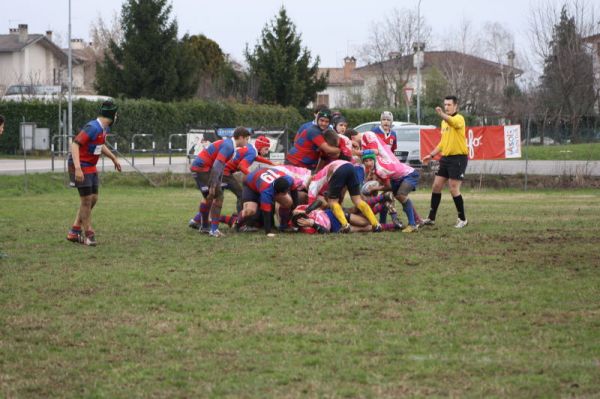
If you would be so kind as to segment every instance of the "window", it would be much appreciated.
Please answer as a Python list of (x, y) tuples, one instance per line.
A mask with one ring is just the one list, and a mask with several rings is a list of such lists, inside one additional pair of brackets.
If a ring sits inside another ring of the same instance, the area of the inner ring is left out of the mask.
[(316, 104), (323, 104), (329, 107), (329, 94), (318, 94)]

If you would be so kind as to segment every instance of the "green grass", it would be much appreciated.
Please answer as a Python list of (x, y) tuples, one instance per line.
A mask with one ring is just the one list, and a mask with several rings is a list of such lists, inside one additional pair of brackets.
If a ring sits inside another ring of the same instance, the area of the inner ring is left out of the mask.
[(600, 143), (584, 143), (582, 144), (548, 145), (530, 145), (527, 149), (524, 145), (522, 148), (522, 159), (525, 159), (525, 155), (528, 150), (528, 156), (530, 160), (570, 160), (593, 161), (600, 161)]
[[(185, 227), (196, 207), (200, 195), (192, 188), (148, 188), (126, 179), (126, 185), (116, 177), (102, 188), (94, 219), (99, 246), (91, 249), (64, 240), (78, 201), (76, 192), (61, 188), (61, 181), (32, 177), (36, 193), (20, 194), (16, 178), (0, 176), (0, 250), (8, 256), (0, 259), (0, 397), (374, 397), (595, 397), (600, 395), (600, 284), (598, 232), (600, 221), (600, 193), (596, 190), (540, 191), (468, 191), (464, 194), (470, 226), (462, 231), (454, 231), (455, 212), (449, 194), (445, 191), (436, 227), (410, 235), (396, 233), (316, 236), (284, 235), (268, 240), (261, 234), (229, 234), (222, 240), (209, 239)], [(424, 213), (428, 206), (428, 188), (413, 194), (417, 209)], [(227, 210), (234, 202), (228, 197)]]

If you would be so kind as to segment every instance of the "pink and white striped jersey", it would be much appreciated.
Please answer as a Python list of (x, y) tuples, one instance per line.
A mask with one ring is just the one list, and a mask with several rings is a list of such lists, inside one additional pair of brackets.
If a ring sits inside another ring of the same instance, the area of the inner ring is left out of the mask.
[[(314, 220), (318, 224), (323, 227), (327, 231), (331, 231), (331, 222), (328, 216), (324, 210), (318, 208), (309, 213), (308, 216), (309, 218)], [(305, 211), (308, 206), (307, 204), (305, 205), (300, 205), (295, 209), (298, 210)]]
[(414, 172), (414, 168), (399, 161), (388, 146), (373, 132), (366, 132), (362, 134), (361, 143), (362, 150), (368, 149), (377, 150), (378, 154), (376, 157), (376, 168), (375, 172), (379, 178), (385, 179), (398, 180)]
[(312, 178), (308, 189), (309, 199), (309, 204), (313, 202), (318, 196), (323, 194), (328, 188), (328, 183), (330, 178), (337, 169), (341, 166), (345, 164), (350, 164), (350, 162), (343, 160), (336, 160), (326, 165), (316, 174)]
[(311, 170), (301, 167), (290, 165), (279, 165), (272, 168), (280, 171), (293, 178), (294, 182), (294, 186), (299, 190), (304, 190), (308, 188), (308, 182), (311, 176)]

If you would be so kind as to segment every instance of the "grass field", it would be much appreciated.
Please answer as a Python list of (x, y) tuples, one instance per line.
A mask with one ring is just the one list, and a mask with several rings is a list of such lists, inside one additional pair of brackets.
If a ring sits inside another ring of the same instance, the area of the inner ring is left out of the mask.
[(531, 145), (526, 148), (524, 145), (522, 148), (522, 159), (524, 159), (527, 151), (529, 160), (571, 160), (592, 161), (596, 161), (600, 160), (600, 143), (583, 143), (581, 144), (549, 145)]
[[(0, 276), (0, 397), (426, 397), (596, 397), (600, 396), (600, 251), (598, 235), (600, 220), (600, 193), (596, 190), (542, 191), (468, 191), (464, 194), (470, 226), (459, 232), (452, 228), (456, 215), (449, 194), (445, 191), (436, 227), (410, 235), (397, 233), (315, 236), (281, 235), (269, 240), (262, 234), (229, 234), (223, 239), (210, 239), (186, 227), (200, 197), (196, 190), (175, 187), (154, 189), (109, 176), (102, 188), (94, 224), (99, 245), (91, 249), (63, 239), (76, 211), (77, 193), (60, 187), (62, 177), (32, 176), (29, 193), (21, 194), (19, 177), (0, 177)], [(430, 200), (427, 187), (413, 195), (417, 208), (424, 214)]]

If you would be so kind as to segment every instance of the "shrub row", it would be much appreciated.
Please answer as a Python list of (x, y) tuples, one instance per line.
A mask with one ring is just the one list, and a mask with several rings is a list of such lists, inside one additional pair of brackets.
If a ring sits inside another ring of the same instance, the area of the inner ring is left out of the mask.
[[(166, 148), (167, 139), (170, 134), (187, 132), (190, 127), (225, 127), (246, 126), (256, 128), (267, 127), (286, 127), (294, 131), (305, 120), (295, 108), (263, 105), (253, 105), (219, 102), (191, 101), (171, 103), (166, 103), (150, 100), (123, 100), (117, 102), (119, 106), (119, 118), (112, 131), (129, 140), (133, 134), (146, 133), (154, 134), (158, 148)], [(38, 127), (49, 127), (51, 136), (58, 134), (59, 128), (59, 103), (27, 102), (0, 102), (0, 113), (6, 117), (5, 133), (0, 141), (0, 153), (15, 153), (19, 151), (19, 124), (23, 121), (36, 123)], [(81, 100), (73, 103), (73, 129), (76, 133), (84, 124), (96, 116), (100, 104)], [(64, 111), (68, 105), (63, 102), (61, 106)]]
[[(291, 138), (301, 124), (312, 117), (311, 110), (298, 110), (294, 108), (269, 105), (251, 105), (225, 102), (191, 101), (167, 103), (150, 100), (119, 100), (119, 118), (113, 129), (122, 139), (120, 146), (129, 141), (133, 134), (152, 133), (158, 149), (167, 149), (167, 141), (170, 134), (187, 132), (190, 127), (225, 127), (246, 126), (256, 128), (283, 127), (289, 129)], [(6, 117), (5, 133), (0, 142), (0, 152), (12, 154), (19, 152), (19, 123), (23, 121), (36, 123), (38, 127), (49, 127), (51, 136), (58, 134), (59, 128), (59, 104), (39, 102), (0, 102), (0, 113)], [(76, 133), (85, 123), (96, 116), (100, 104), (81, 100), (73, 103), (73, 129)], [(379, 120), (381, 109), (340, 109), (349, 122), (349, 126), (353, 127), (365, 122)], [(439, 124), (439, 119), (433, 110), (423, 110), (422, 124)], [(406, 120), (406, 111), (401, 109), (391, 109), (396, 120)], [(60, 105), (62, 110), (66, 110), (67, 105), (65, 101)], [(413, 111), (411, 121), (417, 121)]]

